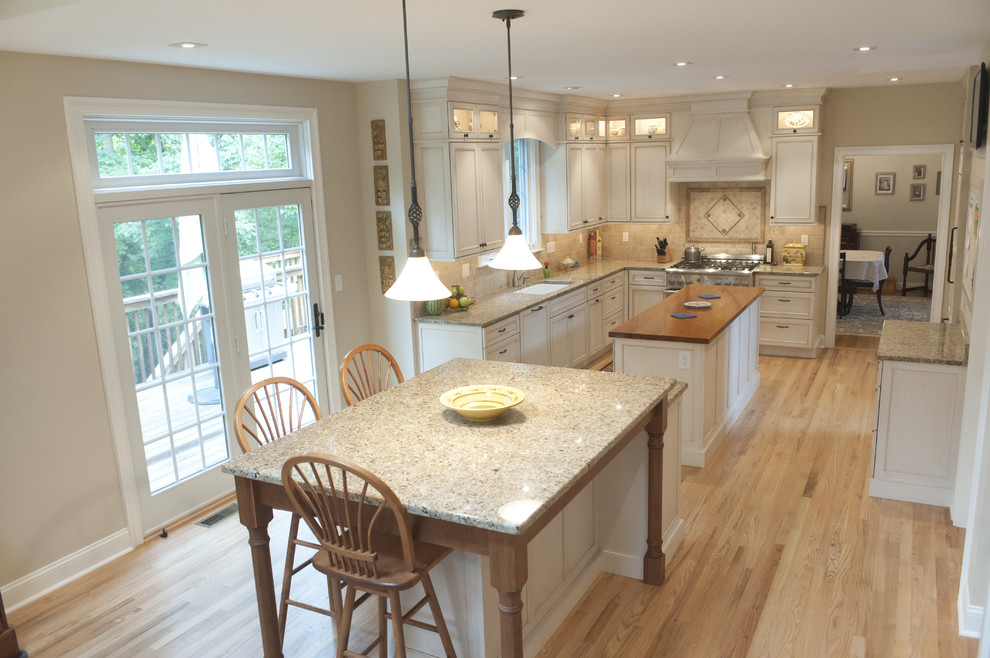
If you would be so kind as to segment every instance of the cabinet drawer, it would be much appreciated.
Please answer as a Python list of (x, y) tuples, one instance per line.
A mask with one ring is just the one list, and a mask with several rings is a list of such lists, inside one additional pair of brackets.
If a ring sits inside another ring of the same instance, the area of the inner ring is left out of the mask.
[(623, 321), (621, 313), (617, 313), (610, 316), (606, 316), (604, 320), (604, 332), (606, 337), (608, 337), (608, 333), (613, 330)]
[(666, 272), (662, 271), (638, 271), (634, 270), (629, 272), (629, 284), (635, 286), (649, 286), (666, 287)]
[(759, 343), (761, 344), (791, 347), (812, 347), (813, 328), (811, 320), (798, 320), (766, 318), (761, 318), (760, 323)]
[(604, 281), (599, 281), (592, 283), (587, 286), (587, 295), (588, 299), (590, 299), (600, 295), (604, 292), (605, 288)]
[(484, 328), (484, 344), (488, 346), (509, 336), (519, 333), (519, 319), (517, 314)]
[(761, 315), (783, 318), (811, 319), (813, 315), (813, 309), (815, 297), (814, 293), (808, 292), (787, 292), (766, 291), (761, 299)]
[(604, 288), (606, 292), (614, 289), (623, 285), (625, 281), (625, 272), (621, 272), (604, 279)]
[(582, 304), (587, 301), (587, 293), (588, 287), (584, 286), (579, 289), (562, 296), (553, 299), (549, 301), (549, 313), (551, 317), (561, 313), (575, 306)]
[(756, 286), (764, 287), (768, 290), (793, 290), (810, 292), (814, 291), (815, 277), (784, 276), (772, 275), (757, 275), (756, 280)]
[(520, 336), (515, 334), (486, 347), (485, 352), (485, 360), (508, 362), (520, 362), (521, 348)]
[(606, 292), (603, 296), (603, 316), (608, 317), (617, 313), (621, 313), (623, 306), (623, 301), (624, 293), (623, 289), (619, 288)]

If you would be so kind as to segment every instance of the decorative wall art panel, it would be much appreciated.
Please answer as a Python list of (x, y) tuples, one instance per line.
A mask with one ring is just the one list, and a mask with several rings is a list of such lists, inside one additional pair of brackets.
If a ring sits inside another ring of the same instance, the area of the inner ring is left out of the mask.
[(383, 294), (394, 284), (396, 279), (395, 260), (393, 256), (380, 256), (379, 261), (381, 288)]
[(762, 242), (764, 235), (764, 223), (766, 192), (764, 188), (713, 189), (689, 188), (687, 192), (688, 202), (688, 217), (686, 238), (688, 242)]
[(386, 206), (390, 205), (390, 196), (388, 170), (388, 165), (374, 165), (375, 204), (379, 206)]
[(378, 245), (378, 250), (390, 250), (394, 249), (393, 240), (392, 221), (390, 211), (376, 211), (376, 222)]
[(386, 136), (385, 119), (371, 120), (372, 145), (373, 151), (373, 160), (378, 161), (387, 160)]

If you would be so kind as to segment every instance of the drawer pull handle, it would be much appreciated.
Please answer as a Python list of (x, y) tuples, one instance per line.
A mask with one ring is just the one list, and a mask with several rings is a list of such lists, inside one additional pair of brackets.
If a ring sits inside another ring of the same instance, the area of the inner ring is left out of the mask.
[(786, 329), (790, 328), (789, 325), (776, 325), (777, 328)]
[(656, 279), (654, 278), (656, 277), (651, 276), (644, 276), (643, 279), (650, 280)]
[(542, 305), (539, 306), (535, 308), (529, 310), (532, 312), (536, 312), (541, 310), (545, 307)]
[(506, 348), (499, 352), (499, 355), (502, 355), (506, 353), (508, 348)]
[(786, 303), (792, 301), (789, 299), (782, 299), (778, 298), (778, 302), (784, 302)]
[(507, 327), (503, 327), (496, 332), (498, 333), (502, 333), (507, 330)]
[(574, 314), (570, 314), (568, 317), (568, 319), (572, 319), (576, 316)]
[(781, 281), (783, 282), (778, 282), (779, 285), (792, 285), (792, 282), (785, 282)]

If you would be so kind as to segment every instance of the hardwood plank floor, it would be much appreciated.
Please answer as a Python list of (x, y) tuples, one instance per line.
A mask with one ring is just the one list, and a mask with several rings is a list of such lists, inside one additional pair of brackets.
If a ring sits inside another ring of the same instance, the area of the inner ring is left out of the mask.
[[(947, 509), (869, 498), (868, 485), (876, 365), (874, 344), (858, 342), (824, 351), (818, 360), (760, 357), (761, 387), (706, 469), (683, 468), (682, 496), (687, 529), (683, 544), (668, 565), (668, 581), (661, 589), (613, 575), (601, 575), (555, 633), (539, 656), (817, 657), (822, 656), (976, 656), (976, 641), (957, 636), (955, 608), (964, 533), (950, 524)], [(130, 554), (8, 615), (23, 648), (33, 656), (261, 656), (247, 533), (234, 516), (209, 530), (189, 523), (171, 528), (168, 539), (154, 538)], [(292, 608), (286, 633), (286, 656), (331, 655), (336, 643), (327, 617)], [(294, 579), (293, 595), (321, 606), (326, 602), (326, 581), (309, 569)], [(288, 514), (278, 514), (271, 528), (276, 581), (279, 585)], [(356, 618), (355, 625), (372, 628), (370, 620)], [(368, 638), (353, 636), (356, 645)]]

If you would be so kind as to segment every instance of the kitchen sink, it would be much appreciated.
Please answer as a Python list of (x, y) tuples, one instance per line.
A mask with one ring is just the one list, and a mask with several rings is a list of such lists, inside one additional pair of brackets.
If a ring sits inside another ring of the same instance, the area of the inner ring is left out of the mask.
[(517, 294), (543, 295), (556, 292), (573, 284), (569, 282), (542, 282), (540, 283), (534, 284), (518, 290), (514, 291)]

